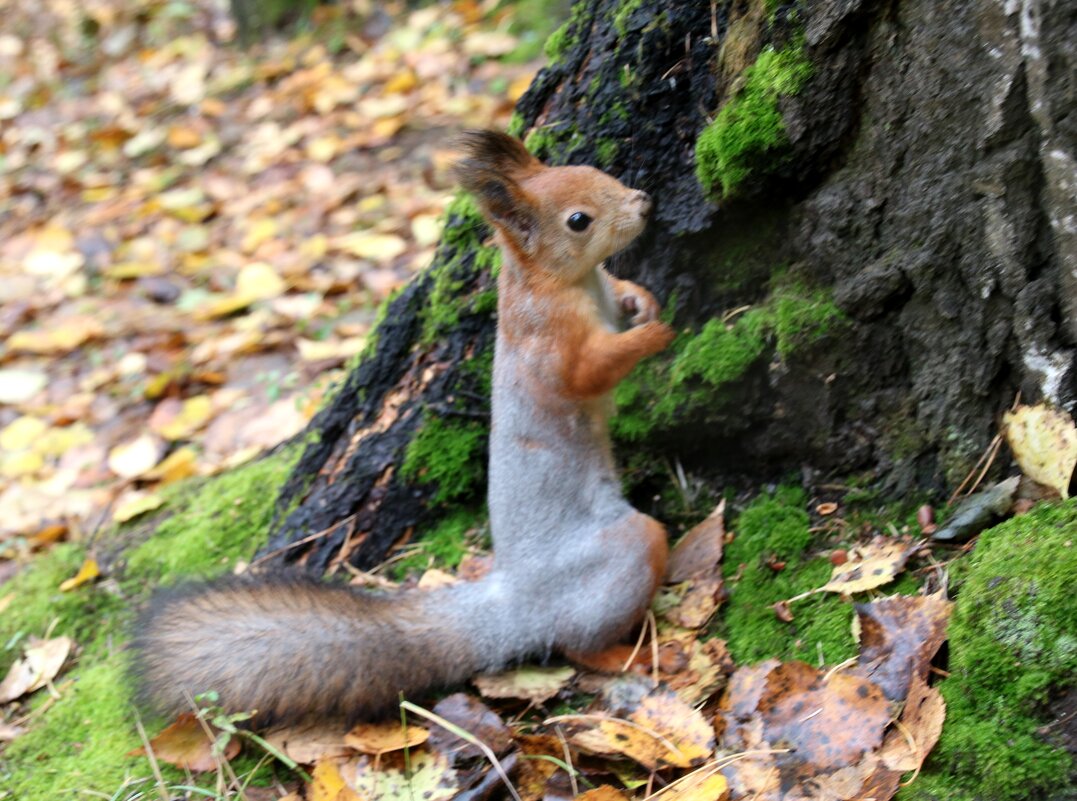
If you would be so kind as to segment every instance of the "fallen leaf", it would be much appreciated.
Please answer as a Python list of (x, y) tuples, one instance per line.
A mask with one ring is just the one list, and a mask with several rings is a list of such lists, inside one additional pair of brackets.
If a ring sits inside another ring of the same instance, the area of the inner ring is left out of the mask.
[(714, 768), (704, 767), (676, 781), (658, 796), (663, 801), (726, 801), (730, 796), (729, 782), (725, 776)]
[(348, 786), (341, 773), (341, 763), (336, 760), (324, 760), (315, 765), (312, 775), (312, 781), (307, 787), (307, 798), (311, 801), (365, 801)]
[(402, 753), (393, 753), (374, 758), (362, 756), (347, 767), (355, 769), (349, 778), (358, 798), (382, 801), (412, 801), (417, 798), (426, 801), (447, 801), (457, 795), (459, 789), (455, 772), (442, 754), (423, 751), (410, 753), (409, 761), (405, 763)]
[(124, 523), (150, 511), (157, 509), (163, 505), (164, 500), (159, 494), (138, 490), (129, 490), (119, 497), (113, 509), (113, 521), (120, 523)]
[(903, 569), (909, 557), (919, 548), (919, 544), (906, 539), (894, 539), (878, 536), (869, 543), (855, 547), (850, 553), (850, 559), (843, 564), (835, 566), (830, 579), (822, 589), (827, 591), (850, 594), (876, 588), (892, 581)]
[(902, 725), (891, 730), (880, 754), (882, 762), (888, 769), (899, 772), (918, 771), (940, 737), (946, 715), (946, 705), (941, 693), (936, 688), (928, 686), (923, 678), (917, 675), (912, 679), (900, 720)]
[(312, 764), (331, 759), (348, 756), (353, 752), (344, 742), (344, 734), (339, 726), (327, 725), (280, 728), (268, 732), (263, 736), (271, 745), (299, 764)]
[(510, 698), (527, 700), (537, 704), (545, 702), (559, 693), (576, 673), (572, 667), (546, 668), (529, 666), (498, 674), (487, 674), (474, 677), (473, 682), (483, 696), (490, 698)]
[[(455, 693), (439, 701), (432, 710), (435, 714), (474, 736), (496, 754), (504, 753), (512, 744), (512, 733), (499, 716), (479, 700), (464, 693)], [(483, 756), (483, 751), (473, 744), (461, 738), (439, 725), (431, 723), (429, 747), (444, 754), (454, 766), (459, 761)]]
[(379, 262), (389, 262), (401, 255), (407, 250), (407, 244), (403, 238), (393, 234), (383, 234), (374, 232), (362, 231), (339, 237), (333, 241), (333, 245), (339, 250), (361, 258)]
[(361, 723), (350, 730), (344, 737), (344, 741), (350, 748), (362, 753), (375, 755), (414, 747), (426, 741), (430, 737), (430, 732), (421, 727), (411, 725), (404, 727), (397, 721), (388, 721), (380, 723)]
[[(239, 739), (234, 737), (230, 738), (222, 754), (216, 755), (214, 751), (214, 739), (209, 736), (194, 713), (181, 713), (175, 721), (150, 740), (149, 745), (156, 759), (192, 772), (205, 772), (218, 769), (218, 759), (229, 761), (239, 754), (241, 745)], [(131, 751), (132, 755), (146, 753), (145, 747)]]
[(856, 669), (857, 673), (870, 679), (881, 687), (887, 698), (893, 701), (904, 701), (911, 681), (916, 677), (926, 678), (931, 659), (945, 640), (948, 621), (953, 605), (939, 594), (928, 596), (895, 596), (857, 605), (856, 609), (861, 628), (859, 661)]
[(235, 294), (251, 302), (259, 300), (266, 300), (274, 298), (284, 293), (286, 286), (285, 282), (270, 265), (263, 262), (253, 262), (244, 266), (238, 274), (235, 289)]
[(709, 575), (721, 561), (723, 553), (725, 534), (724, 518), (725, 504), (724, 498), (707, 518), (693, 528), (678, 541), (671, 554), (667, 574), (667, 582), (678, 583), (699, 575)]
[(1072, 417), (1066, 412), (1042, 404), (1035, 406), (1021, 406), (1003, 415), (1004, 433), (1016, 460), (1024, 473), (1036, 481), (1057, 490), (1063, 499), (1068, 498), (1070, 483), (1077, 465), (1077, 430)]
[(676, 625), (692, 629), (702, 628), (711, 618), (720, 605), (723, 593), (724, 582), (721, 576), (694, 579), (689, 582), (685, 593), (678, 604), (665, 613), (665, 617)]
[(118, 476), (129, 479), (134, 479), (150, 471), (159, 461), (164, 450), (164, 444), (156, 437), (149, 433), (145, 433), (132, 440), (119, 444), (110, 450), (107, 461), (109, 469)]
[(366, 337), (360, 336), (356, 337), (350, 337), (340, 340), (312, 340), (300, 338), (295, 341), (301, 359), (306, 362), (318, 362), (327, 361), (337, 363), (341, 363), (362, 351), (367, 341)]
[(166, 439), (171, 440), (179, 440), (188, 438), (206, 424), (213, 414), (213, 404), (211, 398), (205, 394), (186, 399), (170, 418), (156, 426), (155, 431)]
[(40, 689), (53, 680), (63, 667), (74, 645), (73, 640), (66, 636), (62, 636), (43, 641), (37, 641), (25, 649), (23, 658), (16, 661), (11, 667), (7, 675), (0, 684), (0, 703), (7, 703)]
[[(602, 785), (576, 796), (577, 801), (629, 801), (628, 797), (614, 787), (607, 785)], [(721, 801), (721, 799), (713, 799), (713, 801)]]
[(23, 727), (5, 722), (0, 722), (0, 742), (11, 742), (26, 731)]
[(19, 404), (28, 401), (44, 388), (48, 380), (46, 373), (32, 370), (10, 368), (12, 369), (0, 369), (0, 404)]
[(192, 476), (197, 472), (197, 454), (194, 449), (188, 446), (184, 446), (175, 450), (142, 476), (145, 480), (156, 481), (167, 484)]
[(82, 564), (74, 577), (65, 580), (59, 585), (59, 589), (64, 592), (70, 591), (91, 582), (100, 575), (100, 569), (95, 559), (91, 558), (87, 558)]
[(104, 333), (103, 327), (96, 319), (86, 316), (77, 316), (64, 319), (49, 327), (28, 331), (19, 331), (9, 337), (7, 343), (9, 351), (16, 352), (20, 351), (43, 355), (58, 355), (68, 353), (86, 342), (99, 337)]

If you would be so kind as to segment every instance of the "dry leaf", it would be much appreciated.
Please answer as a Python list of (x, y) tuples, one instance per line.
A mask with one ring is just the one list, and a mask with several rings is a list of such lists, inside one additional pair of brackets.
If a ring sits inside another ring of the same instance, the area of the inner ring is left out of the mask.
[(120, 444), (111, 449), (108, 455), (108, 466), (111, 471), (122, 478), (133, 479), (143, 475), (153, 468), (159, 461), (164, 450), (164, 444), (156, 437), (149, 433), (145, 433), (132, 440)]
[(357, 232), (336, 238), (333, 243), (337, 249), (363, 259), (367, 259), (378, 262), (389, 262), (401, 255), (407, 250), (407, 245), (404, 239), (396, 235), (371, 232)]
[(429, 738), (430, 732), (421, 727), (409, 725), (405, 728), (396, 720), (379, 723), (361, 723), (350, 730), (344, 737), (344, 742), (351, 748), (362, 753), (375, 755), (417, 746)]
[(953, 605), (938, 594), (930, 596), (892, 596), (856, 606), (861, 629), (859, 663), (855, 671), (877, 683), (891, 701), (905, 700), (911, 681), (916, 677), (926, 679), (931, 659), (945, 640), (948, 621)]
[[(504, 753), (512, 744), (512, 733), (498, 715), (477, 699), (464, 693), (454, 693), (441, 700), (432, 710), (435, 714), (474, 736), (496, 754)], [(483, 756), (483, 751), (473, 744), (458, 737), (446, 728), (431, 723), (429, 747), (446, 755), (453, 765), (462, 760)]]
[(235, 294), (250, 301), (271, 299), (283, 294), (286, 289), (286, 284), (271, 266), (262, 262), (254, 262), (246, 265), (241, 269), (236, 281)]
[(113, 520), (119, 523), (124, 523), (150, 511), (157, 509), (163, 505), (164, 499), (156, 493), (139, 490), (129, 490), (119, 497), (113, 509)]
[[(157, 760), (194, 772), (206, 772), (218, 769), (218, 759), (231, 761), (239, 752), (241, 747), (238, 738), (231, 738), (223, 753), (218, 756), (214, 754), (214, 742), (193, 713), (181, 713), (175, 721), (150, 740), (150, 747)], [(141, 754), (146, 753), (145, 748), (139, 748), (130, 753)]]
[(63, 667), (74, 645), (73, 639), (62, 636), (43, 641), (37, 641), (25, 649), (23, 658), (15, 662), (0, 685), (0, 703), (6, 703), (38, 690), (53, 680)]
[(730, 796), (730, 790), (729, 783), (725, 776), (714, 768), (704, 767), (675, 782), (657, 796), (664, 801), (726, 801)]
[(91, 558), (87, 558), (80, 567), (75, 576), (64, 581), (59, 585), (59, 589), (65, 592), (70, 591), (91, 582), (100, 575), (99, 567), (95, 559)]
[(166, 484), (181, 480), (197, 473), (197, 455), (194, 449), (188, 446), (184, 446), (175, 450), (142, 476), (147, 481), (157, 481)]
[(359, 798), (369, 801), (413, 801), (418, 798), (427, 801), (447, 801), (455, 796), (459, 791), (456, 774), (443, 755), (424, 751), (411, 752), (409, 763), (405, 764), (402, 753), (395, 753), (379, 756), (377, 763), (370, 757), (364, 755), (348, 765), (346, 773)]
[(490, 698), (511, 698), (527, 700), (537, 704), (545, 702), (559, 693), (576, 673), (572, 667), (548, 668), (533, 667), (529, 666), (499, 674), (488, 674), (475, 677), (473, 682), (483, 696)]
[(160, 435), (169, 440), (177, 440), (186, 439), (205, 425), (213, 415), (213, 407), (212, 400), (206, 395), (199, 395), (185, 400), (174, 415), (159, 425), (155, 429)]
[(312, 782), (307, 787), (307, 798), (311, 801), (366, 801), (347, 785), (341, 773), (341, 763), (336, 760), (326, 760), (318, 763), (312, 773)]
[(888, 735), (880, 755), (883, 763), (888, 769), (899, 772), (918, 771), (926, 758), (937, 742), (941, 734), (946, 714), (946, 706), (941, 694), (936, 688), (928, 686), (922, 677), (913, 676), (900, 720), (903, 726), (893, 728)]
[(1004, 414), (1003, 420), (1005, 435), (1016, 460), (1024, 473), (1036, 481), (1057, 490), (1064, 499), (1068, 497), (1070, 484), (1077, 461), (1077, 429), (1071, 416), (1064, 411), (1042, 404), (1035, 406), (1020, 406), (1015, 410)]
[(19, 404), (28, 401), (44, 388), (47, 382), (47, 375), (43, 372), (33, 370), (13, 369), (0, 369), (0, 404)]
[(266, 741), (299, 764), (309, 764), (350, 755), (353, 751), (344, 743), (344, 735), (339, 726), (327, 725), (282, 728), (273, 730), (264, 735)]
[(666, 581), (670, 583), (678, 583), (697, 576), (711, 574), (722, 559), (725, 535), (724, 519), (725, 503), (724, 498), (708, 517), (684, 535), (671, 552)]
[(903, 569), (908, 559), (919, 547), (919, 543), (914, 543), (907, 539), (894, 539), (878, 536), (866, 545), (859, 545), (850, 552), (850, 559), (842, 564), (835, 566), (830, 579), (822, 589), (827, 591), (850, 594), (876, 588), (892, 581)]

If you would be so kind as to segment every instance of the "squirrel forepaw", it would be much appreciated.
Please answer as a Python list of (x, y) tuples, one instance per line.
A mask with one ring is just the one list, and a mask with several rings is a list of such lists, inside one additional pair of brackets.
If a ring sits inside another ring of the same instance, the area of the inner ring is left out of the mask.
[(630, 325), (634, 327), (658, 320), (661, 310), (660, 305), (651, 293), (641, 287), (634, 285), (618, 298), (621, 311)]

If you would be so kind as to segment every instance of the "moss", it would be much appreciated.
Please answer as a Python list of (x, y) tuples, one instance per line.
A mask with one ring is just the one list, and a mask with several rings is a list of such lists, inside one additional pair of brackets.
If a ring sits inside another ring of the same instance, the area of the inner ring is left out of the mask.
[(476, 421), (453, 421), (428, 415), (419, 431), (408, 445), (400, 471), (404, 478), (435, 484), (437, 489), (433, 497), (435, 502), (445, 502), (457, 499), (473, 491), (482, 481), (485, 471), (479, 456), (487, 431), (486, 426)]
[(555, 63), (578, 43), (583, 27), (589, 19), (590, 4), (584, 0), (579, 0), (573, 4), (569, 19), (549, 35), (544, 46), (544, 52), (551, 64)]
[(743, 87), (723, 107), (713, 122), (703, 130), (696, 142), (696, 172), (698, 180), (707, 193), (728, 197), (735, 194), (749, 175), (772, 171), (783, 159), (783, 150), (789, 143), (778, 103), (780, 97), (797, 93), (811, 74), (812, 67), (804, 53), (802, 43), (797, 42), (779, 51), (769, 46), (762, 51), (753, 65), (745, 70)]
[(624, 0), (620, 6), (614, 13), (613, 18), (613, 23), (614, 27), (620, 36), (624, 36), (627, 32), (629, 19), (643, 4), (642, 0)]
[(783, 359), (789, 359), (801, 348), (817, 341), (843, 322), (843, 315), (825, 292), (808, 288), (777, 274), (772, 280), (775, 287), (766, 301), (728, 322), (715, 318), (708, 321), (697, 334), (681, 332), (664, 354), (646, 361), (614, 390), (617, 414), (611, 422), (611, 431), (618, 440), (633, 442), (641, 440), (681, 419), (697, 419), (699, 413), (713, 415), (723, 412), (728, 389), (741, 379), (773, 349)]
[[(743, 510), (733, 526), (736, 536), (726, 549), (723, 563), (731, 595), (722, 617), (721, 627), (734, 660), (739, 664), (755, 662), (772, 657), (818, 662), (820, 654), (829, 665), (854, 655), (856, 646), (851, 633), (852, 606), (836, 595), (822, 594), (812, 596), (793, 605), (794, 619), (790, 624), (780, 621), (774, 613), (773, 604), (824, 584), (830, 575), (832, 567), (828, 559), (809, 555), (812, 541), (804, 493), (797, 488), (781, 487), (774, 493), (761, 495)], [(786, 563), (780, 571), (771, 567), (775, 560)]]
[(403, 579), (410, 574), (422, 571), (434, 566), (447, 569), (456, 568), (472, 546), (485, 543), (472, 542), (467, 535), (478, 530), (484, 522), (483, 513), (475, 508), (465, 507), (457, 510), (440, 521), (435, 528), (423, 533), (421, 538), (416, 544), (416, 549), (406, 557), (393, 564), (392, 573), (398, 580)]
[(277, 490), (286, 478), (299, 454), (299, 448), (291, 448), (274, 455), (250, 463), (198, 484), (181, 488), (168, 503), (179, 510), (165, 519), (151, 537), (128, 553), (124, 575), (125, 586), (134, 589), (153, 583), (170, 583), (181, 577), (216, 575), (226, 570), (238, 559), (250, 555), (265, 541), (274, 510)]
[(599, 139), (596, 145), (596, 155), (600, 166), (604, 169), (608, 169), (613, 163), (619, 149), (619, 145), (616, 140), (608, 138)]
[(130, 757), (126, 754), (139, 745), (122, 658), (117, 651), (76, 672), (73, 683), (28, 732), (11, 743), (4, 755), (6, 779), (0, 780), (0, 786), (21, 801), (50, 801), (78, 796), (81, 791), (111, 792), (130, 773), (149, 774), (148, 766), (139, 758)]
[(1077, 499), (1065, 503), (1044, 504), (981, 535), (971, 556), (959, 561), (952, 573), (957, 595), (949, 631), (950, 677), (939, 685), (947, 704), (947, 722), (924, 775), (901, 795), (901, 799), (956, 798), (996, 799), (1002, 801), (1066, 796), (1073, 793), (1074, 760), (1059, 743), (1053, 742), (1039, 730), (1052, 717), (1046, 712), (1050, 698), (1077, 686), (1077, 604), (1073, 592), (1073, 578), (1077, 573)]

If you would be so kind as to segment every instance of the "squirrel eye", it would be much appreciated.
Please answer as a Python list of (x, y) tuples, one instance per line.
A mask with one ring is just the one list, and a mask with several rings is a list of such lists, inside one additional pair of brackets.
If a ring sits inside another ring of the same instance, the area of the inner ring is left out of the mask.
[(570, 229), (576, 232), (582, 232), (591, 224), (592, 218), (588, 215), (582, 212), (575, 212), (567, 219), (567, 224)]

